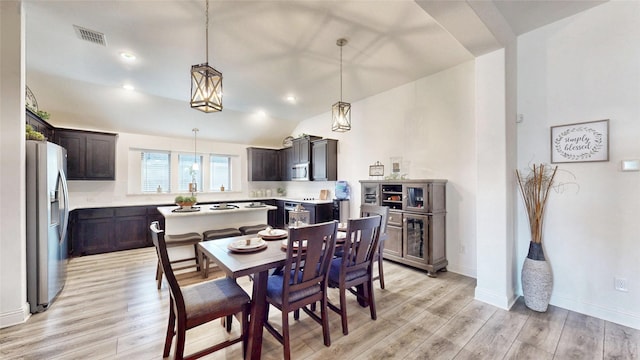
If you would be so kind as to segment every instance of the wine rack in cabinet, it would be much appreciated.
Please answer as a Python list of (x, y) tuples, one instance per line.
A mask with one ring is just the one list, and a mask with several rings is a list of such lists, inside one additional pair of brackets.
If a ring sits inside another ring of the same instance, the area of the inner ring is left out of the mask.
[(445, 271), (448, 264), (446, 257), (446, 186), (447, 180), (437, 179), (413, 179), (409, 180), (387, 180), (383, 181), (361, 180), (362, 202), (390, 207), (390, 214), (386, 241), (383, 256), (387, 259), (425, 270), (429, 276), (435, 277), (438, 271)]

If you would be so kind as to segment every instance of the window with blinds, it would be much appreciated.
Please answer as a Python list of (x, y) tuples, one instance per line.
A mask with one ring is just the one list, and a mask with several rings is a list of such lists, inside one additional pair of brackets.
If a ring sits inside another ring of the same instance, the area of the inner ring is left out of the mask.
[(143, 193), (157, 192), (159, 188), (162, 192), (171, 192), (170, 179), (171, 179), (170, 152), (151, 152), (141, 151), (141, 188)]
[[(202, 184), (203, 184), (202, 173), (202, 156), (198, 155), (197, 156), (184, 154), (180, 154), (178, 157), (179, 173), (179, 184), (178, 191), (189, 191), (189, 183), (194, 182), (198, 184), (198, 191), (203, 191)], [(194, 168), (194, 164), (198, 164)]]
[(231, 157), (223, 155), (210, 155), (210, 189), (220, 189), (223, 185), (225, 191), (229, 191), (233, 190), (231, 180)]

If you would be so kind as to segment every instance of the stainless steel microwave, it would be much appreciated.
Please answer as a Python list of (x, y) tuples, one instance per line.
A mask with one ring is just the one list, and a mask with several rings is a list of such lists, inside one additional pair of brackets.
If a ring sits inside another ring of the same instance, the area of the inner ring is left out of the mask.
[(292, 170), (292, 180), (295, 181), (307, 181), (311, 180), (310, 177), (310, 168), (309, 163), (303, 163), (299, 164), (293, 165)]

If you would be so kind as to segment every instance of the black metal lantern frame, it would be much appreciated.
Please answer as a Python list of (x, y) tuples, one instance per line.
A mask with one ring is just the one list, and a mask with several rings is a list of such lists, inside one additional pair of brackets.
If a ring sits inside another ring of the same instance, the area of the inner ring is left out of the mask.
[(191, 68), (191, 107), (207, 113), (212, 112), (222, 111), (223, 107), (222, 102), (222, 73), (205, 63), (203, 64), (193, 65)]
[(208, 65), (209, 19), (209, 0), (206, 0), (206, 20), (205, 33), (206, 63), (191, 66), (191, 99), (190, 103), (191, 107), (206, 113), (222, 111), (222, 81), (223, 77), (221, 72)]

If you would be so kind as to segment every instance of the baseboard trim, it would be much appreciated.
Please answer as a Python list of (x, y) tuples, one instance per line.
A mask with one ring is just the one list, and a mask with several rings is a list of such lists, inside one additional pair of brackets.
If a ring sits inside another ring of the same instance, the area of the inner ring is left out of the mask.
[(31, 315), (30, 311), (30, 307), (28, 303), (24, 303), (22, 307), (18, 309), (12, 311), (6, 312), (0, 314), (0, 328), (4, 328), (23, 323), (28, 320)]
[(475, 299), (497, 307), (502, 309), (509, 310), (517, 300), (518, 296), (514, 294), (510, 297), (483, 289), (476, 287), (475, 290)]
[(616, 309), (603, 306), (596, 304), (583, 302), (574, 300), (575, 299), (559, 296), (552, 296), (550, 304), (561, 308), (587, 315), (625, 326), (639, 330), (640, 330), (640, 314), (626, 311), (622, 309)]

